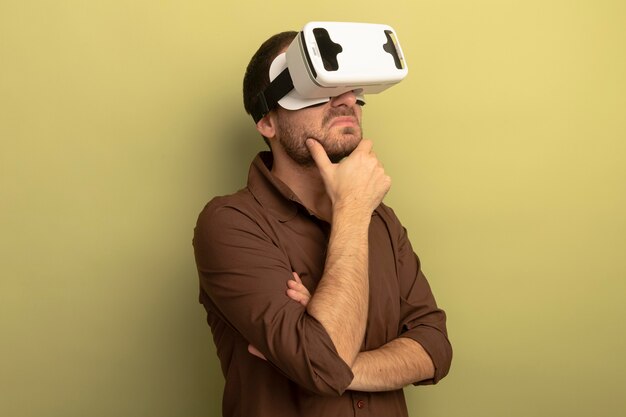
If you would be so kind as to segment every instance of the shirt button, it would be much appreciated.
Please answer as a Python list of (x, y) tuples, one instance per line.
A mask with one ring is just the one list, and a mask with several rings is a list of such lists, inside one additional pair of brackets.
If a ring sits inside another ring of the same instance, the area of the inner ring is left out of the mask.
[(365, 404), (366, 403), (362, 400), (359, 400), (356, 405), (360, 409), (364, 408)]

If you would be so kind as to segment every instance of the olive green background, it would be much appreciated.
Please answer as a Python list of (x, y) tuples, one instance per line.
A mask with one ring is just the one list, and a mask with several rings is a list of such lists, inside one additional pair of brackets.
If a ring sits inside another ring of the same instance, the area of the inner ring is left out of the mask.
[(241, 81), (246, 63), (263, 39), (278, 31), (298, 28), (311, 19), (388, 23), (397, 30), (409, 64), (409, 78), (383, 94), (369, 97), (364, 113), (364, 128), (394, 182), (385, 202), (393, 206), (407, 228), (441, 306), (447, 310), (455, 355), (450, 375), (435, 387), (406, 388), (411, 415), (428, 417), (553, 416), (617, 416), (625, 413), (626, 223), (626, 2), (616, 0), (560, 1), (319, 1), (315, 2), (105, 1), (54, 1), (0, 0), (0, 415), (14, 417), (55, 416), (219, 416), (223, 381), (202, 307), (197, 302), (197, 279), (190, 240), (197, 215), (209, 198), (243, 187), (250, 159), (265, 146), (241, 106)]

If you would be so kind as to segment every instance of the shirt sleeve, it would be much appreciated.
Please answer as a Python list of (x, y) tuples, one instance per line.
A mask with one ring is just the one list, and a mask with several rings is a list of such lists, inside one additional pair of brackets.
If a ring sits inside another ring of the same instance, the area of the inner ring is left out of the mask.
[(435, 369), (435, 375), (432, 379), (415, 382), (414, 385), (422, 385), (435, 384), (448, 374), (451, 365), (452, 355), (452, 348), (448, 338), (445, 311), (439, 308), (426, 278), (422, 272), (420, 262), (412, 247), (406, 230), (400, 223), (391, 209), (384, 207), (392, 217), (396, 236), (397, 269), (401, 295), (401, 310), (400, 337), (406, 337), (415, 340), (425, 349), (432, 359)]
[(306, 312), (302, 305), (292, 300), (286, 295), (287, 281), (292, 278), (292, 270), (287, 255), (251, 215), (237, 208), (210, 203), (200, 215), (194, 234), (194, 248), (201, 288), (210, 298), (223, 318), (246, 340), (262, 352), (268, 360), (284, 375), (305, 389), (320, 395), (341, 395), (351, 382), (353, 375), (349, 367), (339, 356), (332, 341), (321, 324)]

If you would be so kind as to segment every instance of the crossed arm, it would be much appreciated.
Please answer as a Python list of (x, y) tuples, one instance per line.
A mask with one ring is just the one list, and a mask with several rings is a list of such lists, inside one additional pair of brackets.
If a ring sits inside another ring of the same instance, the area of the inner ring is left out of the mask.
[[(391, 341), (377, 349), (358, 353), (352, 366), (354, 378), (348, 388), (349, 390), (364, 391), (368, 392), (394, 390), (399, 389), (414, 382), (433, 378), (435, 370), (432, 360), (423, 347), (413, 339), (401, 337)], [(287, 294), (290, 298), (306, 307), (311, 299), (311, 295), (300, 279), (298, 273), (293, 272), (294, 279), (287, 282)], [(258, 357), (265, 360), (265, 356), (250, 344), (249, 352)]]

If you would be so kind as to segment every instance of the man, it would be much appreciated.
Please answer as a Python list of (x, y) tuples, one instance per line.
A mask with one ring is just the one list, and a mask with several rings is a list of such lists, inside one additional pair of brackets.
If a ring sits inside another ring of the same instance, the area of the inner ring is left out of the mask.
[[(320, 105), (291, 111), (278, 107), (260, 119), (255, 126), (272, 150), (260, 153), (251, 165), (247, 187), (233, 195), (214, 198), (200, 214), (194, 235), (194, 248), (200, 279), (200, 301), (205, 307), (225, 379), (223, 416), (407, 416), (402, 387), (411, 384), (434, 384), (449, 371), (452, 352), (446, 333), (445, 313), (438, 308), (405, 232), (391, 209), (381, 203), (391, 184), (369, 141), (362, 138), (360, 103), (353, 92), (347, 92)], [(285, 32), (269, 38), (254, 55), (244, 76), (244, 106), (249, 114), (258, 94), (269, 85), (268, 69), (273, 59), (288, 46), (297, 32)]]

